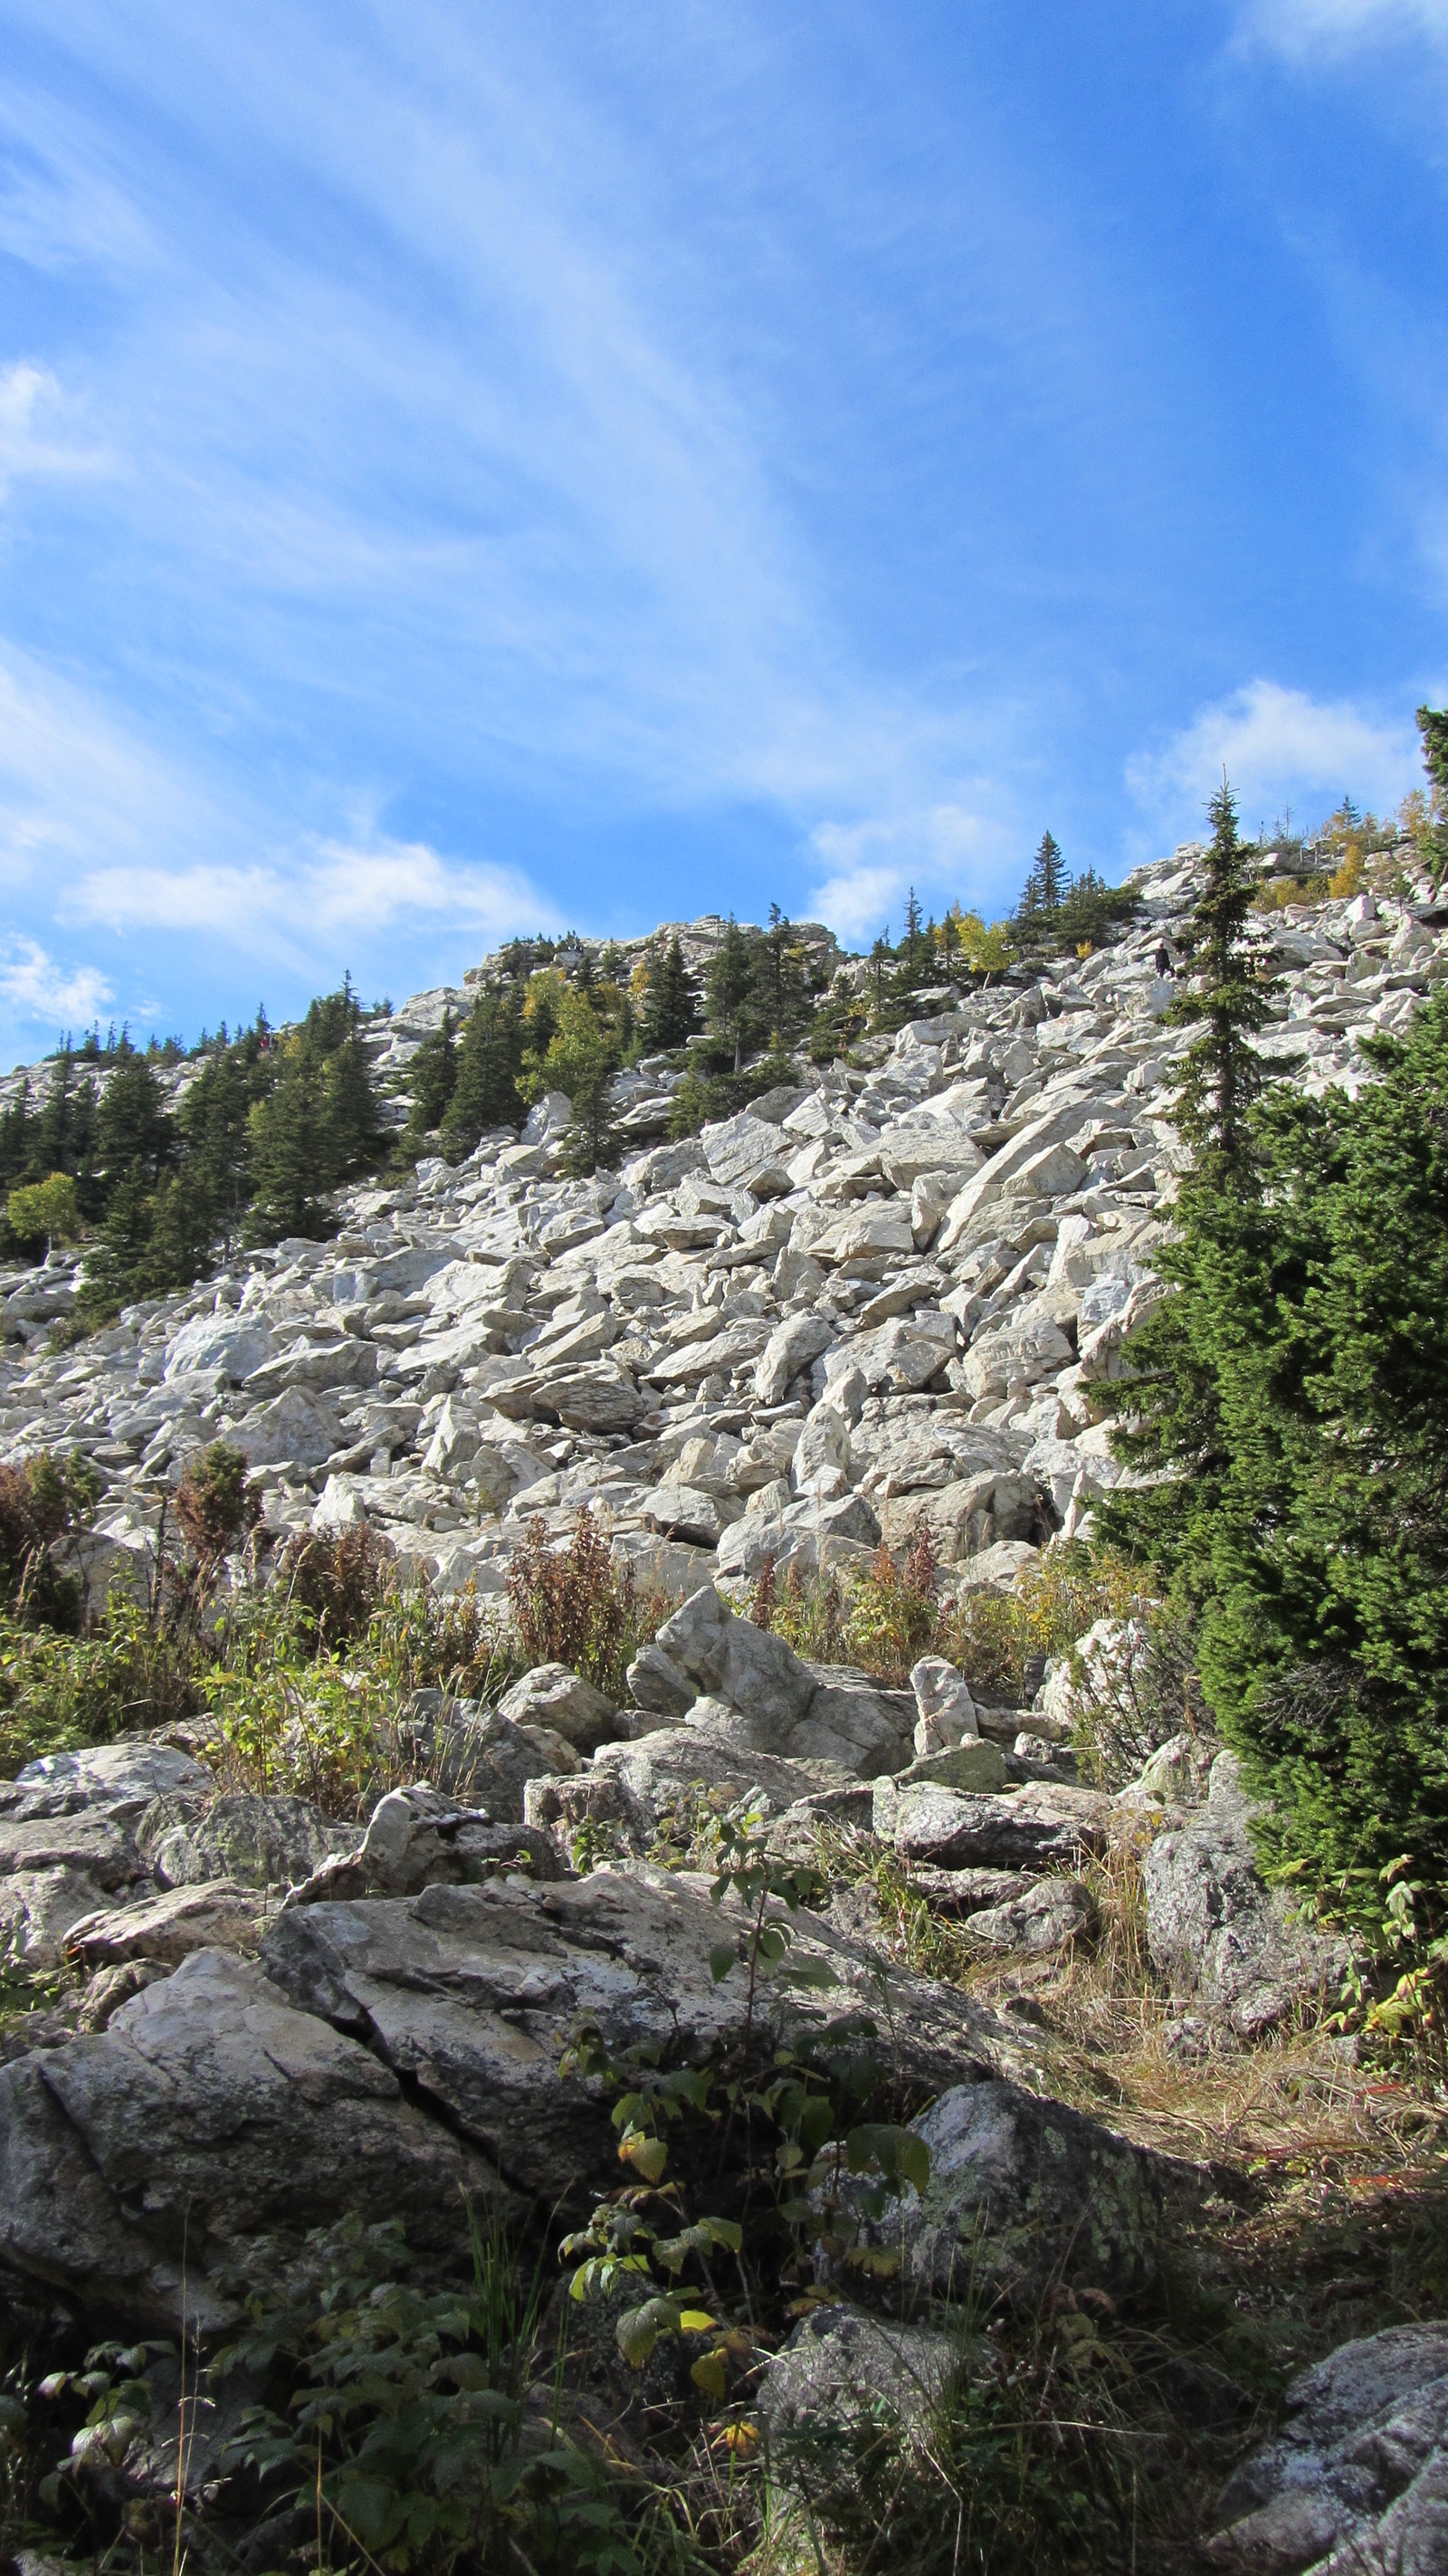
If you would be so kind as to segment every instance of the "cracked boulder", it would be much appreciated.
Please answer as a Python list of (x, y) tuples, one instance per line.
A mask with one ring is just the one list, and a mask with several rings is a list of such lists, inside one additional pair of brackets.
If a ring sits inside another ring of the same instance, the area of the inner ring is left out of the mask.
[(370, 2220), (401, 2216), (421, 2255), (452, 2264), (466, 2247), (465, 2192), (482, 2207), (500, 2194), (487, 2157), (407, 2099), (400, 2077), (371, 2049), (289, 2002), (258, 1965), (203, 1950), (121, 2006), (105, 2030), (0, 2068), (0, 2264), (138, 2327), (166, 2332), (224, 2325), (240, 2312), (232, 2274), (254, 2279), (260, 2240), (297, 2244), (307, 2230), (354, 2208)]
[(732, 1613), (715, 1588), (707, 1585), (682, 1605), (629, 1671), (630, 1687), (646, 1708), (667, 1716), (684, 1715), (697, 1700), (725, 1703), (738, 1714), (738, 1748), (792, 1760), (838, 1763), (865, 1779), (908, 1761), (913, 1738), (914, 1706), (903, 1694), (886, 1693), (854, 1670), (807, 1665), (781, 1638)]

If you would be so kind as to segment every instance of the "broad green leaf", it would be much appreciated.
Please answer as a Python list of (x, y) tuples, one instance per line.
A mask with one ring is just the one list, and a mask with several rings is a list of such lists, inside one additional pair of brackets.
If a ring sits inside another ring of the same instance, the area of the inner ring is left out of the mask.
[(668, 2147), (661, 2138), (636, 2133), (622, 2139), (618, 2151), (620, 2160), (625, 2161), (650, 2184), (657, 2184), (662, 2178), (668, 2159)]
[(717, 2403), (724, 2399), (727, 2389), (727, 2367), (723, 2352), (715, 2351), (699, 2357), (691, 2366), (690, 2376), (693, 2383), (706, 2396)]

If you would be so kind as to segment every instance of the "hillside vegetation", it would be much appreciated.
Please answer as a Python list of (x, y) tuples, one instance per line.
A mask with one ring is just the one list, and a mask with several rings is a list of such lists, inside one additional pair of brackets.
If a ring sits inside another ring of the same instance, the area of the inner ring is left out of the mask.
[(631, 943), (519, 941), (438, 992), (364, 1013), (347, 983), (293, 1027), (145, 1051), (98, 1034), (13, 1083), (0, 1118), (11, 1262), (0, 1286), (0, 2126), (0, 2513), (18, 2564), (529, 2576), (531, 2571), (1048, 2571), (1427, 2569), (1441, 2534), (1448, 2349), (1444, 1452), (1448, 1092), (1447, 719), (1423, 712), (1427, 784), (1390, 825), (1343, 805), (1311, 841), (1244, 841), (1225, 785), (1200, 843), (1110, 891), (1043, 839), (1011, 917), (919, 916), (854, 959), (820, 925), (704, 919)]

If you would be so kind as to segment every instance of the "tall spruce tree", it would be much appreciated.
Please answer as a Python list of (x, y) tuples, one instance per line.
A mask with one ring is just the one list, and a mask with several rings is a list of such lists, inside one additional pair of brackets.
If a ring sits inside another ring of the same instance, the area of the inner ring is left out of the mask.
[(735, 1074), (740, 1071), (744, 1052), (759, 1033), (755, 961), (750, 944), (731, 913), (720, 946), (710, 964), (706, 980), (710, 1025), (721, 1037), (732, 1044)]
[(685, 961), (678, 932), (673, 933), (665, 949), (659, 941), (652, 943), (643, 1011), (643, 1037), (647, 1051), (664, 1052), (680, 1048), (699, 1027), (697, 995)]
[(1448, 871), (1448, 711), (1434, 710), (1425, 705), (1416, 710), (1416, 720), (1423, 747), (1424, 762), (1430, 785), (1430, 818), (1423, 849), (1435, 888), (1440, 888)]
[(452, 1095), (441, 1122), (443, 1152), (454, 1162), (464, 1159), (488, 1129), (520, 1124), (524, 1113), (518, 1083), (523, 1051), (522, 1003), (515, 984), (488, 986), (480, 992), (464, 1027)]
[(256, 1244), (274, 1242), (293, 1235), (318, 1240), (326, 1231), (325, 1199), (333, 1183), (331, 1124), (325, 1090), (325, 1057), (304, 1043), (300, 1035), (289, 1042), (275, 1086), (250, 1112), (251, 1154), (254, 1194), (245, 1225), (245, 1239)]
[(1205, 884), (1193, 912), (1188, 942), (1192, 968), (1189, 986), (1174, 999), (1165, 1016), (1170, 1026), (1198, 1026), (1202, 1032), (1188, 1050), (1173, 1113), (1199, 1164), (1212, 1159), (1240, 1177), (1250, 1155), (1246, 1116), (1272, 1071), (1286, 1070), (1285, 1060), (1270, 1069), (1251, 1040), (1264, 1026), (1282, 982), (1266, 972), (1244, 937), (1256, 882), (1249, 856), (1239, 839), (1236, 802), (1225, 778), (1208, 807), (1214, 835), (1207, 854)]

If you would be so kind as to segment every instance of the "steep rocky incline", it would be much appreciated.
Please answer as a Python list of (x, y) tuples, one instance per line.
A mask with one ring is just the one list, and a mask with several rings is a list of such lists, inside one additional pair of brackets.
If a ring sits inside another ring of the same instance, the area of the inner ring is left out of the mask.
[[(861, 1049), (869, 1069), (812, 1069), (694, 1140), (660, 1142), (678, 1075), (655, 1063), (617, 1079), (622, 1167), (584, 1182), (559, 1176), (567, 1103), (554, 1095), (455, 1168), (424, 1160), (413, 1176), (344, 1194), (336, 1236), (246, 1256), (190, 1294), (138, 1306), (72, 1350), (47, 1351), (48, 1326), (74, 1304), (76, 1269), (65, 1257), (0, 1279), (0, 1452), (78, 1448), (106, 1488), (91, 1574), (97, 1592), (147, 1553), (161, 1489), (195, 1446), (225, 1436), (244, 1450), (262, 1484), (270, 1532), (368, 1522), (441, 1588), (500, 1592), (513, 1546), (532, 1519), (562, 1532), (584, 1506), (601, 1514), (641, 1577), (684, 1597), (708, 1580), (737, 1600), (765, 1563), (848, 1566), (924, 1523), (956, 1583), (1002, 1582), (1057, 1532), (1080, 1529), (1115, 1470), (1092, 1390), (1119, 1370), (1122, 1341), (1159, 1291), (1153, 1269), (1180, 1157), (1168, 1110), (1181, 1036), (1160, 1024), (1196, 879), (1190, 858), (1142, 872), (1138, 921), (1118, 943), (1028, 983), (921, 995), (917, 1019)], [(1301, 1056), (1308, 1087), (1358, 1079), (1362, 1036), (1399, 1026), (1448, 968), (1445, 927), (1369, 895), (1263, 921), (1287, 994), (1268, 1046)], [(399, 1011), (382, 1042), (402, 1067), (441, 994)]]

